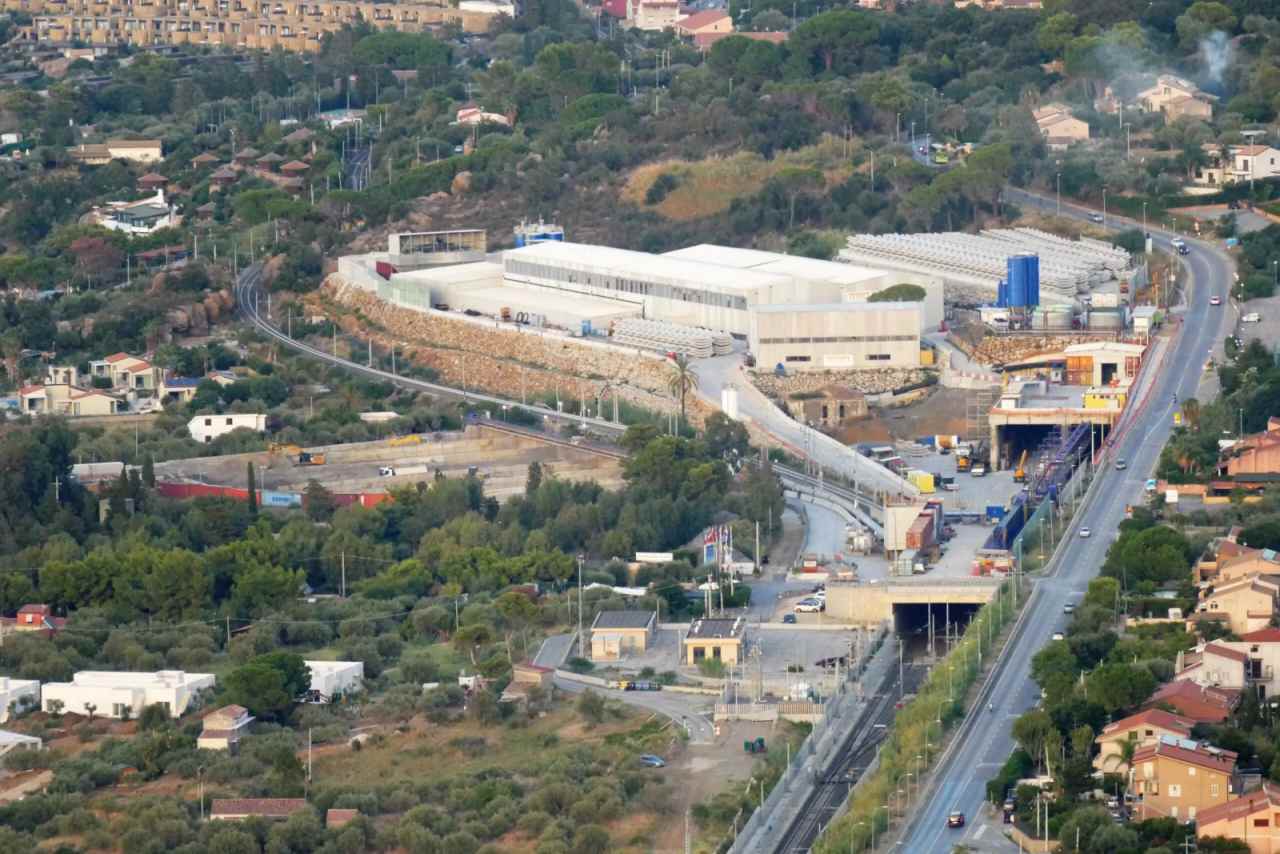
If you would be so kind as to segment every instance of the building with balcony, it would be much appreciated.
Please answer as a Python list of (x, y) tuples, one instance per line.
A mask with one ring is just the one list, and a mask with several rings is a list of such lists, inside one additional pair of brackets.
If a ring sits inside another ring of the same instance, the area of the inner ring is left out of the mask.
[(1106, 725), (1095, 741), (1099, 748), (1093, 763), (1098, 772), (1128, 771), (1123, 768), (1122, 753), (1122, 743), (1134, 741), (1137, 747), (1143, 747), (1153, 743), (1163, 737), (1189, 738), (1196, 722), (1160, 709), (1149, 709)]
[(1223, 804), (1206, 808), (1196, 815), (1197, 836), (1212, 838), (1220, 837), (1242, 841), (1247, 845), (1251, 854), (1273, 854), (1280, 851), (1280, 786), (1264, 780), (1262, 787)]
[(55, 43), (81, 42), (93, 46), (131, 45), (137, 47), (160, 45), (184, 45), (306, 52), (319, 52), (324, 35), (361, 22), (381, 30), (427, 33), (446, 24), (457, 24), (470, 33), (486, 32), (491, 21), (509, 7), (500, 3), (466, 4), (467, 8), (456, 8), (446, 0), (384, 3), (329, 0), (322, 2), (279, 2), (275, 0), (51, 0), (0, 0), (7, 12), (22, 12), (32, 16), (32, 24), (21, 28), (19, 39)]
[(1131, 774), (1133, 781), (1132, 789), (1139, 797), (1135, 816), (1138, 820), (1172, 818), (1182, 821), (1193, 821), (1201, 811), (1227, 803), (1235, 791), (1234, 781), (1236, 753), (1199, 742), (1165, 736), (1135, 752)]

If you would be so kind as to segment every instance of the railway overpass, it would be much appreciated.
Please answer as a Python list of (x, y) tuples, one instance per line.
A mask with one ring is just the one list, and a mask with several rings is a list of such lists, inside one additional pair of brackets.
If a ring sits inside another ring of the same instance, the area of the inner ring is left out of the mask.
[(972, 577), (955, 578), (900, 576), (872, 582), (829, 580), (827, 584), (826, 620), (865, 626), (881, 625), (891, 620), (900, 634), (907, 634), (930, 623), (929, 614), (934, 613), (933, 625), (938, 626), (955, 622), (954, 618), (974, 611), (993, 599), (1002, 583), (1001, 579)]

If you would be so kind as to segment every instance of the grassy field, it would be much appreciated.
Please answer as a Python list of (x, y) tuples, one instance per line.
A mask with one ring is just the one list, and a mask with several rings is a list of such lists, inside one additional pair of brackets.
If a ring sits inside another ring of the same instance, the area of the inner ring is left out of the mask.
[[(622, 199), (652, 210), (671, 220), (684, 221), (711, 216), (725, 211), (735, 199), (752, 196), (762, 190), (771, 177), (784, 169), (792, 167), (813, 167), (822, 171), (829, 186), (845, 180), (853, 170), (844, 157), (843, 141), (829, 137), (814, 145), (767, 160), (752, 152), (742, 152), (729, 157), (714, 157), (695, 161), (669, 160), (643, 165), (632, 171), (622, 192)], [(655, 205), (646, 205), (646, 194), (659, 176), (671, 173), (679, 183), (663, 200)]]

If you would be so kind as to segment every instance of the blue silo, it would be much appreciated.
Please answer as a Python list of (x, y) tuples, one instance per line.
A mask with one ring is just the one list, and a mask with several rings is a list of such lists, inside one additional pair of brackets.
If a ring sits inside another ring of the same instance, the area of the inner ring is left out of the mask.
[(1039, 305), (1039, 259), (1037, 255), (1024, 253), (1008, 256), (1007, 261), (1008, 294), (1009, 306), (1013, 308), (1025, 308)]
[(996, 306), (1002, 308), (1008, 308), (1009, 304), (1009, 290), (1007, 280), (1002, 279), (998, 281)]

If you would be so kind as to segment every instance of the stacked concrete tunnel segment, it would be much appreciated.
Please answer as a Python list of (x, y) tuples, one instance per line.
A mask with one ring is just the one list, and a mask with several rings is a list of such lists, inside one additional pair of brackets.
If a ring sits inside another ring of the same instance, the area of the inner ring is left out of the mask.
[(932, 234), (853, 235), (838, 256), (844, 262), (900, 271), (905, 273), (934, 275), (943, 278), (950, 302), (990, 302), (996, 295), (998, 283), (1006, 277), (1008, 257), (1031, 252), (1040, 256), (1040, 289), (1042, 303), (1073, 304), (1082, 296), (1126, 276), (1132, 264), (1128, 253), (1099, 241), (1086, 239), (1071, 241), (1032, 228), (985, 230), (978, 235), (955, 232)]

